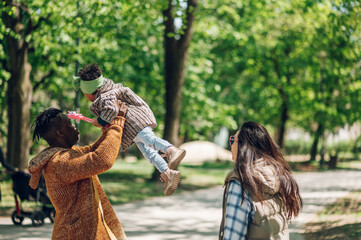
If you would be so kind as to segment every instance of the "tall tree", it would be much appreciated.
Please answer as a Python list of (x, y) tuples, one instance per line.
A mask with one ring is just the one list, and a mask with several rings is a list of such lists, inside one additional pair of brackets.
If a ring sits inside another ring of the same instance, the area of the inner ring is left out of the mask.
[(2, 19), (6, 27), (9, 31), (5, 38), (6, 46), (6, 50), (8, 57), (5, 67), (10, 72), (11, 76), (8, 82), (7, 90), (8, 122), (7, 153), (7, 158), (10, 164), (23, 170), (27, 167), (25, 159), (28, 159), (30, 144), (30, 111), (32, 95), (32, 87), (30, 79), (31, 66), (28, 61), (29, 40), (32, 33), (38, 26), (34, 24), (31, 14), (25, 3), (18, 3), (11, 0), (7, 0), (2, 2), (5, 7), (2, 11)]
[(318, 149), (322, 151), (321, 156), (324, 152), (323, 145), (320, 149), (318, 146), (325, 133), (333, 133), (340, 127), (347, 125), (353, 125), (360, 117), (360, 112), (358, 108), (360, 98), (356, 97), (360, 92), (359, 63), (360, 65), (361, 48), (359, 40), (361, 28), (359, 23), (361, 15), (361, 5), (360, 1), (342, 0), (344, 1), (330, 2), (324, 5), (326, 14), (323, 20), (319, 20), (315, 25), (316, 33), (312, 38), (313, 43), (310, 47), (314, 55), (312, 62), (312, 68), (313, 82), (308, 84), (313, 97), (307, 106), (311, 109), (312, 115), (306, 115), (306, 121), (309, 126), (315, 126), (312, 132), (314, 137), (311, 152), (311, 161), (315, 160)]
[[(193, 24), (195, 16), (194, 14), (197, 6), (197, 0), (189, 0), (185, 2), (168, 0), (168, 7), (163, 11), (164, 23), (165, 26), (164, 35), (165, 61), (164, 66), (164, 76), (166, 92), (165, 95), (165, 102), (166, 114), (165, 121), (164, 138), (177, 145), (180, 143), (179, 136), (180, 115), (182, 94), (182, 89), (184, 84), (185, 74), (185, 65), (188, 53), (188, 49), (191, 41), (193, 30)], [(182, 12), (182, 15), (178, 16), (178, 20), (181, 20), (181, 27), (175, 25), (175, 17), (179, 9), (181, 9), (185, 7), (185, 13)], [(186, 2), (186, 6), (182, 5)]]
[[(180, 115), (182, 103), (182, 91), (185, 80), (185, 66), (188, 54), (188, 51), (192, 37), (193, 31), (193, 23), (195, 18), (194, 14), (197, 6), (197, 0), (177, 1), (168, 0), (167, 8), (163, 10), (164, 26), (164, 70), (165, 92), (165, 108), (166, 112), (165, 117), (165, 124), (163, 138), (176, 145), (180, 144), (179, 134), (180, 120)], [(160, 175), (155, 167), (151, 179), (152, 181), (157, 180)], [(176, 25), (176, 20), (182, 25)]]

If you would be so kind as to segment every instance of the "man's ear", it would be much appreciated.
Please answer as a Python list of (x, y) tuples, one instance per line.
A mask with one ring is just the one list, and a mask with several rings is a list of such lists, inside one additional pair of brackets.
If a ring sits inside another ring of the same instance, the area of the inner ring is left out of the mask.
[(64, 135), (61, 129), (58, 129), (57, 128), (56, 133), (59, 137), (63, 137)]

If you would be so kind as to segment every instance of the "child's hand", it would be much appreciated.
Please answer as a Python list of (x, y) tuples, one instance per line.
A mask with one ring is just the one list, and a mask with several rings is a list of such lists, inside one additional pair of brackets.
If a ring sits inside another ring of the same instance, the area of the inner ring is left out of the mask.
[(98, 119), (93, 119), (92, 125), (96, 127), (102, 127), (97, 120)]

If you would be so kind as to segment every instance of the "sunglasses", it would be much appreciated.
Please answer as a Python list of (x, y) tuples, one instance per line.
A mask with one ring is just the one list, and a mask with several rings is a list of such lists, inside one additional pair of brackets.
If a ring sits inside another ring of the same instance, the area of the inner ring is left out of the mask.
[(237, 139), (236, 141), (234, 135), (231, 135), (229, 139), (229, 145), (232, 146), (234, 142), (237, 142)]

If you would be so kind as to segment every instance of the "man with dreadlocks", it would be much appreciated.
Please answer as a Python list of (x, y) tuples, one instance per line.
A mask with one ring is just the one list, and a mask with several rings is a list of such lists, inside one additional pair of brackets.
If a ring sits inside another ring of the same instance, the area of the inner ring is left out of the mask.
[[(45, 139), (50, 146), (43, 150), (29, 162), (29, 170), (32, 175), (29, 184), (34, 189), (38, 186), (39, 180), (43, 170), (48, 193), (51, 201), (55, 208), (56, 212), (52, 236), (52, 240), (57, 240), (70, 239), (74, 240), (81, 239), (101, 240), (108, 239), (114, 239), (123, 240), (127, 239), (121, 224), (118, 219), (99, 181), (97, 175), (111, 168), (117, 156), (121, 142), (125, 120), (123, 116), (117, 116), (108, 128), (103, 130), (101, 137), (89, 146), (79, 147), (74, 146), (79, 138), (79, 133), (68, 117), (61, 110), (54, 108), (49, 108), (37, 116), (33, 124), (34, 131), (33, 140), (41, 138)], [(123, 113), (127, 112), (124, 104), (120, 104)]]

